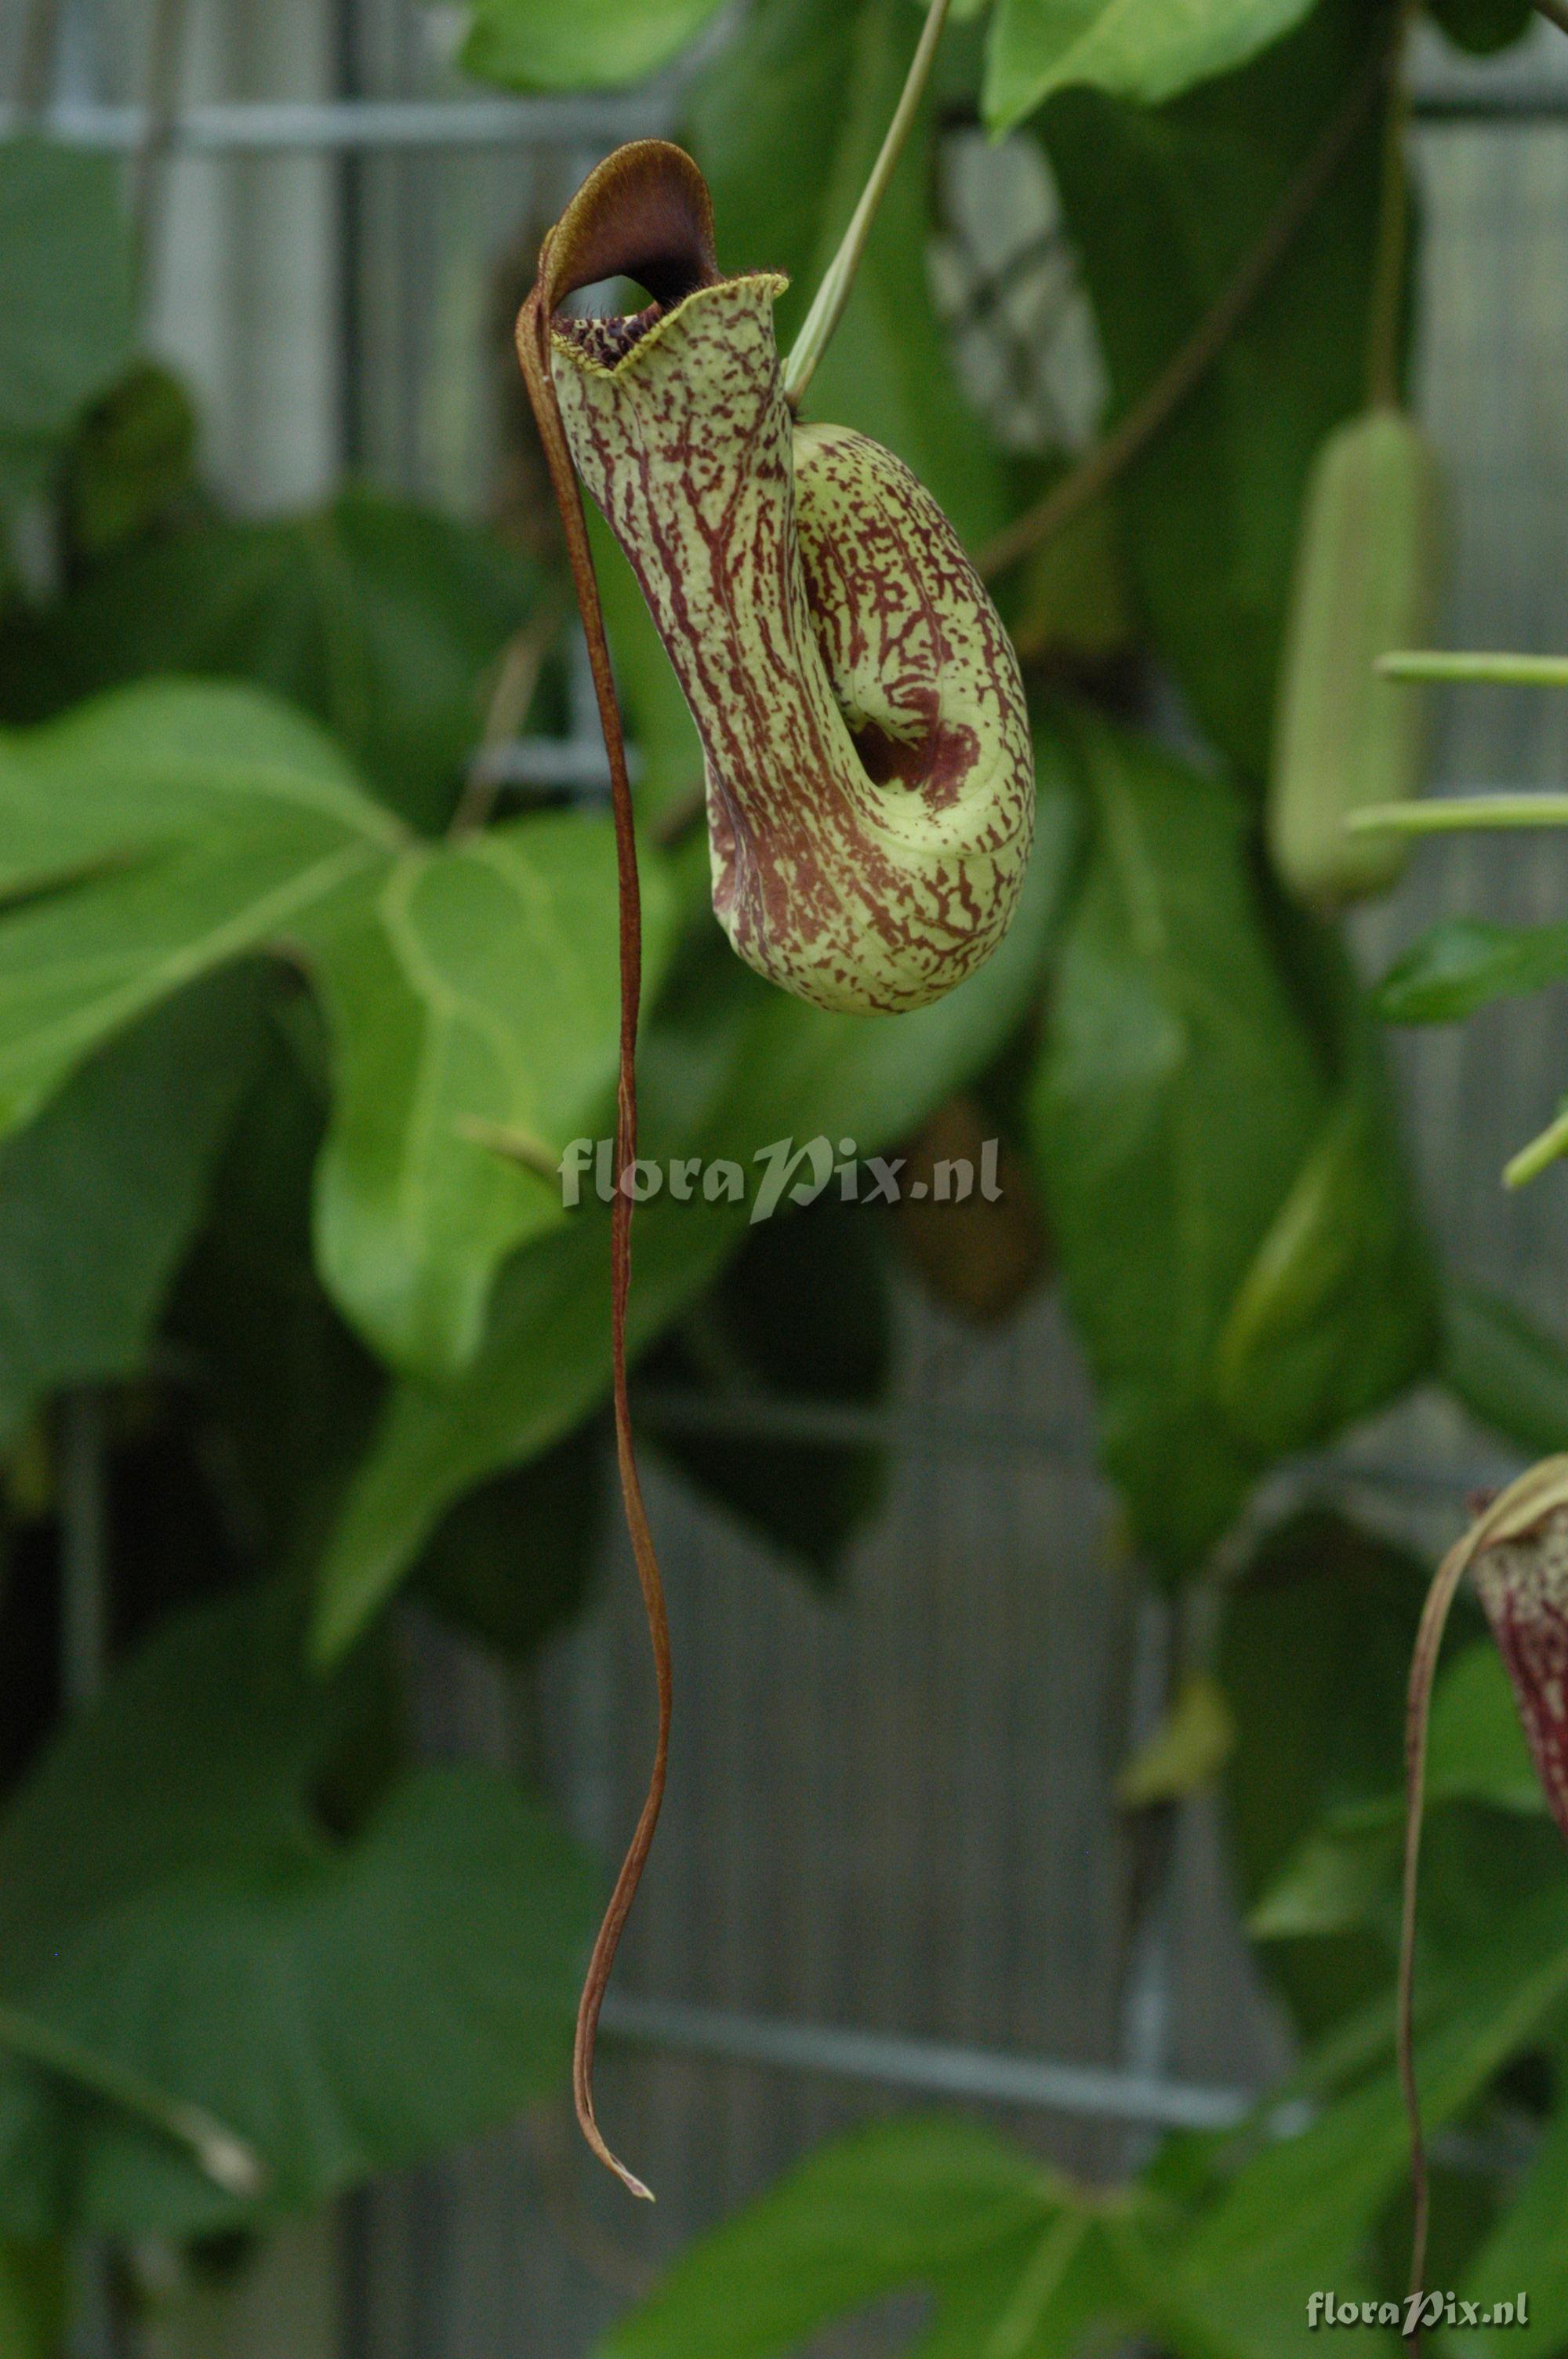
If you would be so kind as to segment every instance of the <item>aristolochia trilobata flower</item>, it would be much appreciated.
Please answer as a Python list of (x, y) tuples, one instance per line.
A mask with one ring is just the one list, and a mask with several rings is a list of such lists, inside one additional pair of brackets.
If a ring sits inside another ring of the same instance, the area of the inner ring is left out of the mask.
[[(695, 718), (704, 748), (715, 911), (739, 954), (773, 982), (824, 1007), (866, 1013), (908, 1010), (938, 997), (979, 965), (999, 942), (1015, 908), (1031, 839), (1033, 800), (1031, 744), (1017, 660), (993, 606), (945, 516), (903, 462), (860, 433), (795, 420), (783, 392), (772, 315), (784, 279), (776, 273), (719, 274), (707, 185), (688, 156), (662, 141), (622, 147), (589, 178), (551, 235), (525, 334), (542, 334), (570, 459), (631, 561)], [(637, 280), (654, 299), (632, 317), (577, 320), (558, 309), (571, 290), (616, 274)]]
[[(997, 947), (1018, 901), (1033, 825), (1032, 753), (1018, 665), (999, 618), (946, 518), (907, 468), (872, 441), (842, 429), (796, 423), (783, 387), (771, 313), (784, 280), (767, 271), (725, 278), (717, 268), (709, 194), (696, 166), (679, 148), (651, 140), (619, 149), (589, 177), (546, 242), (517, 327), (519, 353), (557, 499), (582, 614), (611, 767), (621, 895), (622, 1016), (616, 1172), (636, 1157), (635, 1047), (640, 984), (640, 922), (635, 836), (625, 756), (578, 485), (586, 484), (630, 560), (694, 715), (704, 749), (715, 909), (736, 951), (764, 975), (822, 1008), (871, 1015), (916, 1009), (958, 984)], [(669, 1643), (660, 1574), (638, 1484), (625, 1378), (632, 1197), (618, 1188), (612, 1213), (611, 1347), (618, 1454), (626, 1513), (649, 1619), (659, 1694), (658, 1736), (649, 1792), (591, 1958), (579, 2009), (573, 2078), (579, 2123), (595, 2151), (638, 2195), (649, 2192), (609, 2151), (594, 2118), (592, 2071), (599, 2008), (662, 1805), (670, 1723)], [(637, 281), (652, 299), (630, 318), (576, 320), (560, 308), (574, 290), (618, 276)], [(944, 13), (935, 0), (910, 88), (917, 88)], [(903, 102), (878, 167), (894, 151), (909, 110)]]

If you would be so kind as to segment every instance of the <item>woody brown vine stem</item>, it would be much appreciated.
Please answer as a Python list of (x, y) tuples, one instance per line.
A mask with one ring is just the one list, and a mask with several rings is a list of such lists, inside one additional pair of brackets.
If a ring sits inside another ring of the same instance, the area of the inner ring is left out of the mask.
[(1110, 486), (1204, 378), (1281, 266), (1336, 175), (1376, 96), (1396, 69), (1402, 40), (1398, 33), (1392, 42), (1379, 43), (1318, 136), (1303, 163), (1236, 273), (1159, 375), (1106, 437), (1082, 458), (1041, 500), (984, 546), (974, 561), (983, 580), (992, 580), (1054, 538)]
[(600, 2014), (620, 1938), (656, 1831), (666, 1779), (672, 1707), (672, 1672), (667, 1615), (659, 1566), (643, 1500), (633, 1445), (627, 1386), (626, 1322), (632, 1265), (632, 1196), (623, 1182), (637, 1149), (635, 1050), (641, 993), (641, 905), (633, 811), (623, 736), (581, 499), (551, 375), (549, 340), (554, 298), (547, 238), (536, 280), (517, 321), (519, 356), (557, 506), (582, 622), (611, 774), (619, 896), (620, 1022), (614, 1197), (611, 1214), (611, 1343), (613, 1416), (622, 1501), (646, 1614), (655, 1673), (657, 1716), (654, 1755), (646, 1797), (590, 1956), (579, 2002), (574, 2046), (573, 2087), (578, 2121), (592, 2151), (637, 2197), (652, 2201), (652, 2191), (614, 2156), (598, 2128), (593, 2094), (593, 2066)]

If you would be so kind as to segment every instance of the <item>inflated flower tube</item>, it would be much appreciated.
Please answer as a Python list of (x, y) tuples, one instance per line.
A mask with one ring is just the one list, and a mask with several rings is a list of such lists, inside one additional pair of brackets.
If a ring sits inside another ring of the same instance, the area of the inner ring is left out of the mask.
[[(795, 420), (782, 390), (772, 310), (785, 280), (767, 271), (724, 278), (717, 270), (707, 186), (683, 150), (654, 140), (619, 150), (587, 180), (551, 237), (538, 302), (549, 321), (549, 366), (571, 461), (631, 561), (691, 710), (704, 747), (715, 910), (738, 953), (772, 981), (822, 1006), (868, 1014), (912, 1009), (943, 995), (995, 949), (1016, 907), (1032, 834), (1033, 793), (1030, 734), (1016, 658), (993, 606), (947, 520), (902, 461), (859, 433)], [(557, 308), (570, 291), (615, 273), (640, 281), (654, 300), (630, 318), (574, 320)]]

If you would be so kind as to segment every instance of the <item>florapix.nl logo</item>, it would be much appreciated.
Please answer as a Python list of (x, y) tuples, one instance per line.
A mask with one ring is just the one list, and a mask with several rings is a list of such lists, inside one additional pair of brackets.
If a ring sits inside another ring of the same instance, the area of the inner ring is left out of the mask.
[[(836, 1185), (839, 1201), (861, 1204), (925, 1201), (959, 1204), (976, 1196), (989, 1203), (1001, 1200), (999, 1138), (979, 1141), (978, 1158), (957, 1156), (936, 1160), (918, 1176), (906, 1179), (907, 1157), (860, 1155), (854, 1139), (817, 1136), (802, 1143), (784, 1137), (754, 1151), (750, 1167), (728, 1158), (636, 1158), (621, 1173), (620, 1189), (635, 1203), (646, 1203), (662, 1195), (678, 1202), (751, 1202), (751, 1223), (770, 1219), (785, 1202), (801, 1208), (816, 1201)], [(568, 1142), (557, 1167), (564, 1207), (577, 1209), (589, 1190), (604, 1204), (612, 1201), (616, 1186), (613, 1140), (583, 1138)]]
[(1411, 2292), (1401, 2301), (1345, 2298), (1326, 2289), (1308, 2296), (1306, 2323), (1310, 2332), (1323, 2328), (1397, 2327), (1407, 2341), (1421, 2330), (1440, 2327), (1509, 2327), (1529, 2325), (1529, 2298), (1525, 2291), (1487, 2303), (1437, 2290)]

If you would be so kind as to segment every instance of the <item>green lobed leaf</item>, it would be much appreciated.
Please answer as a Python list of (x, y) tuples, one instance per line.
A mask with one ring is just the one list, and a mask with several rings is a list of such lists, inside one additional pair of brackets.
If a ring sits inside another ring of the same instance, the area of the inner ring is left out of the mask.
[(1189, 1571), (1230, 1523), (1250, 1482), (1258, 1452), (1224, 1417), (1216, 1355), (1236, 1296), (1322, 1126), (1327, 1098), (1312, 1045), (1271, 952), (1249, 864), (1247, 819), (1231, 789), (1144, 741), (1097, 723), (1071, 733), (1094, 831), (1085, 881), (1066, 929), (1032, 1108), (1033, 1136), (1066, 1296), (1098, 1385), (1103, 1459), (1120, 1489), (1139, 1541), (1165, 1572)]
[(1123, 99), (1158, 104), (1201, 81), (1230, 72), (1291, 29), (1314, 4), (1311, 0), (996, 0), (988, 53), (983, 112), (993, 135), (1010, 130), (1059, 88), (1089, 84)]
[[(671, 1386), (719, 1410), (783, 1397), (787, 1404), (818, 1399), (833, 1407), (872, 1407), (883, 1397), (891, 1369), (891, 1316), (881, 1223), (865, 1209), (838, 1201), (836, 1188), (823, 1201), (756, 1226), (707, 1295), (652, 1354), (643, 1372), (654, 1387)], [(849, 1540), (881, 1502), (885, 1456), (877, 1445), (786, 1440), (748, 1432), (740, 1439), (643, 1411), (662, 1450), (702, 1489), (823, 1582), (832, 1580)]]
[(606, 1505), (604, 1432), (596, 1419), (529, 1462), (495, 1477), (460, 1499), (440, 1525), (418, 1562), (416, 1593), (439, 1615), (515, 1660), (528, 1660), (547, 1637), (576, 1618), (583, 1604), (597, 1556)]
[[(1408, 2131), (1396, 2072), (1385, 2063), (1390, 2024), (1380, 2006), (1371, 2048), (1358, 2030), (1358, 2058), (1326, 2050), (1304, 2082), (1321, 2099), (1305, 2128), (1264, 2119), (1231, 2140), (1204, 2142), (1195, 2174), (1158, 2161), (1141, 2186), (1111, 2197), (1085, 2197), (957, 2123), (896, 2123), (842, 2140), (808, 2159), (767, 2196), (687, 2254), (655, 2292), (599, 2347), (607, 2359), (762, 2359), (895, 2289), (926, 2284), (938, 2293), (936, 2315), (911, 2359), (1069, 2359), (1086, 2343), (1142, 2327), (1181, 2359), (1280, 2359), (1300, 2349), (1309, 2293), (1333, 2287), (1341, 2299), (1376, 2294), (1367, 2271), (1372, 2234), (1408, 2168)], [(1568, 1913), (1555, 1886), (1493, 1919), (1459, 1973), (1428, 1991), (1416, 2061), (1425, 2118), (1433, 2129), (1462, 2114), (1560, 2012), (1568, 1988)], [(1398, 2338), (1388, 2333), (1368, 2347), (1393, 2351)], [(1361, 2081), (1336, 2096), (1347, 2069)]]
[(1439, 1323), (1432, 1262), (1401, 1152), (1383, 1051), (1345, 961), (1333, 960), (1330, 1019), (1338, 1033), (1339, 1093), (1231, 1306), (1218, 1345), (1218, 1392), (1230, 1425), (1265, 1456), (1280, 1455), (1317, 1444), (1394, 1397), (1432, 1371), (1439, 1352)]
[[(1428, 1885), (1434, 1864), (1448, 1883), (1447, 1862), (1455, 1846), (1444, 1847), (1445, 1826), (1432, 1815), (1450, 1802), (1478, 1803), (1530, 1817), (1543, 1817), (1548, 1808), (1526, 1744), (1506, 1671), (1490, 1637), (1465, 1647), (1445, 1667), (1434, 1691), (1429, 1732), (1425, 1785), (1428, 1811)], [(1249, 1930), (1257, 1938), (1270, 1940), (1346, 1932), (1379, 1918), (1387, 1921), (1392, 1908), (1402, 1854), (1405, 1808), (1402, 1785), (1391, 1782), (1381, 1798), (1334, 1804), (1287, 1861), (1249, 1918)], [(1468, 1862), (1460, 1854), (1457, 1872), (1468, 1873)]]
[[(509, 1251), (563, 1217), (554, 1167), (566, 1142), (606, 1109), (614, 1085), (619, 1023), (618, 899), (608, 820), (569, 811), (515, 820), (435, 852), (414, 848), (325, 903), (300, 926), (304, 962), (322, 1000), (334, 1046), (334, 1109), (316, 1180), (316, 1249), (327, 1285), (389, 1359), (438, 1374), (462, 1368), (479, 1348), (493, 1273)], [(643, 859), (643, 988), (655, 988), (674, 916), (663, 864), (651, 853)], [(494, 1152), (492, 1131), (534, 1143), (539, 1169)]]
[[(535, 815), (437, 849), (411, 842), (311, 723), (252, 690), (174, 683), (123, 690), (0, 746), (0, 889), (25, 896), (0, 922), (0, 1121), (14, 1127), (38, 1110), (91, 1049), (183, 984), (249, 950), (269, 949), (299, 960), (322, 994), (332, 1036), (334, 1113), (317, 1177), (317, 1246), (326, 1280), (374, 1347), (400, 1364), (454, 1372), (477, 1348), (494, 1269), (513, 1245), (563, 1216), (555, 1185), (482, 1144), (486, 1125), (530, 1140), (546, 1168), (611, 1093), (616, 1060), (618, 925), (612, 834), (606, 816)], [(646, 982), (654, 987), (674, 911), (661, 861), (649, 853), (643, 864)]]
[(44, 481), (60, 445), (84, 407), (111, 386), (128, 358), (133, 319), (130, 255), (118, 202), (119, 173), (114, 160), (26, 136), (0, 142), (0, 506), (24, 495)]
[[(1330, 2287), (1352, 2292), (1358, 2255), (1379, 2212), (1399, 2189), (1408, 2168), (1408, 2130), (1397, 2078), (1391, 2068), (1331, 2105), (1301, 2135), (1263, 2147), (1184, 2242), (1170, 2293), (1173, 2310), (1233, 2359), (1281, 2359), (1301, 2350), (1308, 2294)], [(1568, 1995), (1568, 1921), (1562, 1892), (1554, 1887), (1493, 1923), (1488, 1940), (1418, 2045), (1416, 2069), (1429, 2133), (1469, 2105), (1504, 2065), (1534, 2038)], [(1361, 2338), (1365, 2348), (1392, 2354), (1399, 2346), (1392, 2332)]]
[(1519, 2340), (1519, 2296), (1528, 2297), (1528, 2333), (1533, 2347), (1555, 2353), (1568, 2342), (1568, 2247), (1563, 2226), (1568, 2212), (1568, 2114), (1560, 2112), (1548, 2126), (1542, 2143), (1513, 2200), (1466, 2269), (1460, 2291), (1463, 2299), (1475, 2301), (1484, 2316), (1500, 2300), (1515, 2304), (1512, 2328), (1458, 2328), (1445, 2337), (1448, 2346), (1466, 2359), (1497, 2359)]
[(466, 760), (481, 739), (489, 675), (506, 638), (530, 613), (539, 584), (532, 569), (488, 532), (364, 488), (348, 487), (321, 509), (261, 521), (208, 520), (107, 558), (63, 604), (0, 637), (0, 711), (17, 720), (38, 720), (66, 702), (156, 672), (248, 679), (312, 712), (355, 759), (380, 798), (415, 826), (432, 831), (449, 819)]
[[(827, 1014), (765, 986), (730, 958), (709, 929), (721, 984), (689, 1004), (660, 1012), (643, 1052), (643, 1154), (737, 1159), (748, 1169), (757, 1150), (780, 1138), (852, 1136), (862, 1152), (879, 1151), (988, 1062), (1011, 1032), (1034, 992), (1071, 868), (1075, 839), (1071, 805), (1049, 742), (1041, 745), (1041, 797), (1035, 853), (1014, 926), (989, 963), (940, 1002), (911, 1015), (872, 1019)], [(501, 1468), (526, 1461), (577, 1424), (605, 1396), (610, 1378), (608, 1217), (590, 1201), (559, 1232), (517, 1255), (500, 1277), (482, 1348), (460, 1383), (399, 1386), (352, 1486), (321, 1562), (316, 1645), (330, 1659), (382, 1606), (452, 1500)], [(634, 1357), (697, 1295), (741, 1244), (749, 1221), (746, 1206), (657, 1197), (635, 1220), (628, 1345)]]
[(992, 2298), (978, 2316), (972, 2307), (980, 2289), (984, 2262), (972, 2265), (960, 2292), (951, 2273), (937, 2280), (938, 2314), (930, 2335), (916, 2349), (915, 2359), (1075, 2359), (1083, 2349), (1106, 2346), (1158, 2316), (1157, 2305), (1150, 2300), (1142, 2241), (1142, 2191), (1135, 2187), (1108, 2195), (1081, 2195), (1032, 2239), (1020, 2268), (1014, 2253), (1004, 2254), (1013, 2263), (1003, 2299)]
[(1442, 921), (1403, 953), (1374, 989), (1373, 1005), (1385, 1022), (1401, 1025), (1453, 1022), (1465, 1018), (1497, 997), (1534, 992), (1568, 975), (1568, 926), (1556, 923), (1516, 929), (1461, 917)]
[(312, 1264), (309, 1189), (330, 1109), (329, 1053), (315, 1004), (302, 995), (270, 1001), (261, 1063), (211, 1186), (209, 1219), (181, 1275), (168, 1321), (172, 1341), (188, 1356), (194, 1407), (221, 1448), (230, 1516), (244, 1531), (256, 1560), (270, 1571), (298, 1571), (312, 1561), (352, 1466), (364, 1445), (387, 1380), (327, 1295)]
[(286, 936), (315, 905), (347, 881), (382, 869), (402, 842), (400, 830), (360, 792), (344, 761), (310, 723), (265, 699), (239, 689), (151, 684), (88, 704), (38, 731), (0, 739), (0, 893), (13, 897), (0, 926), (0, 1125), (10, 1129), (36, 1112), (96, 1044), (207, 969)]
[(688, 2251), (652, 2296), (600, 2345), (601, 2359), (758, 2359), (789, 2349), (816, 2328), (914, 2282), (929, 2282), (934, 2275), (1059, 2214), (1069, 2191), (1056, 2176), (962, 2117), (914, 2117), (881, 2122), (817, 2151), (753, 2205)]
[[(1209, 370), (1126, 473), (1117, 493), (1124, 544), (1156, 644), (1205, 734), (1255, 784), (1266, 777), (1272, 734), (1276, 677), (1305, 476), (1325, 434), (1365, 403), (1366, 315), (1379, 188), (1379, 126), (1375, 108), (1281, 266)], [(1304, 25), (1249, 66), (1155, 111), (1083, 90), (1054, 99), (1041, 129), (1096, 315), (1112, 384), (1112, 423), (1149, 387), (1238, 271), (1344, 95), (1388, 38), (1389, 12), (1379, 0), (1320, 0)]]
[(1449, 1389), (1474, 1416), (1537, 1457), (1568, 1448), (1568, 1349), (1512, 1303), (1483, 1288), (1456, 1283), (1444, 1290), (1442, 1375)]
[[(793, 288), (775, 313), (782, 347), (786, 350), (855, 207), (899, 95), (921, 25), (908, 0), (762, 0), (739, 38), (715, 61), (690, 101), (690, 145), (713, 190), (720, 260), (725, 269), (775, 268), (789, 273)], [(926, 104), (886, 191), (846, 310), (809, 391), (808, 414), (854, 428), (892, 450), (912, 467), (967, 542), (977, 545), (1006, 521), (1006, 489), (999, 460), (959, 391), (929, 290), (926, 255), (932, 234), (931, 109)]]
[(473, 77), (511, 88), (543, 90), (607, 87), (641, 81), (674, 58), (717, 11), (722, 0), (581, 0), (566, 8), (557, 0), (474, 0), (460, 61)]
[(1393, 1809), (1369, 1819), (1359, 1813), (1351, 1823), (1325, 1825), (1308, 1836), (1247, 1919), (1247, 1930), (1255, 1941), (1303, 1940), (1354, 1932), (1365, 1926), (1387, 1896), (1402, 1851), (1402, 1813)]
[[(1431, 1570), (1413, 1557), (1338, 1516), (1315, 1509), (1291, 1518), (1264, 1538), (1242, 1574), (1224, 1591), (1217, 1668), (1237, 1734), (1222, 1786), (1231, 1869), (1244, 1907), (1250, 1911), (1265, 1900), (1327, 1818), (1339, 1809), (1379, 1801), (1398, 1788), (1408, 1663)], [(1314, 2032), (1384, 1982), (1388, 1963), (1379, 1946), (1357, 1940), (1298, 1948), (1277, 1939), (1261, 1962), (1304, 2028)]]
[(205, 1210), (208, 1185), (260, 1050), (262, 984), (254, 970), (237, 970), (182, 993), (104, 1049), (79, 1071), (32, 1125), (0, 1147), (0, 1430), (13, 1430), (38, 1401), (60, 1386), (126, 1377), (141, 1367), (174, 1270)]
[(1489, 1638), (1465, 1649), (1445, 1669), (1433, 1696), (1428, 1742), (1426, 1788), (1430, 1802), (1473, 1799), (1514, 1811), (1538, 1815), (1547, 1807), (1529, 1751), (1503, 1662)]
[[(304, 1666), (298, 1611), (287, 1593), (262, 1588), (176, 1617), (113, 1680), (101, 1705), (59, 1734), (0, 1821), (0, 1991), (51, 2027), (229, 2124), (266, 2158), (269, 2211), (317, 2206), (345, 2187), (495, 2124), (563, 2077), (580, 1962), (594, 1912), (593, 1875), (540, 1805), (503, 1776), (471, 1768), (417, 1769), (399, 1777), (349, 1831), (328, 1828), (318, 1804), (336, 1757), (375, 1701), (373, 1664), (321, 1683)], [(0, 2221), (23, 2234), (88, 2225), (120, 2234), (191, 2235), (246, 2218), (245, 2209), (200, 2178), (182, 2152), (115, 2109), (83, 2103), (51, 2078), (9, 2057), (0, 2063)]]

